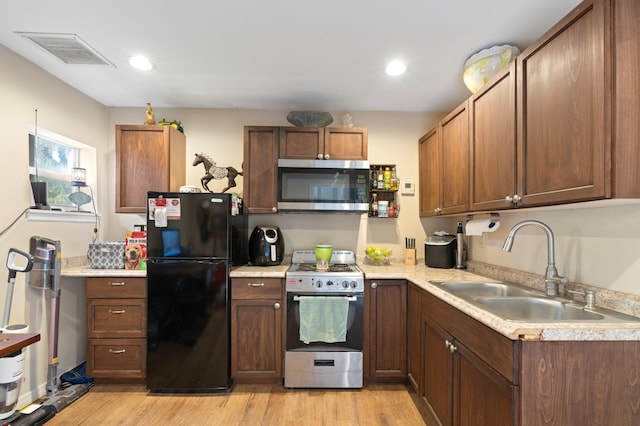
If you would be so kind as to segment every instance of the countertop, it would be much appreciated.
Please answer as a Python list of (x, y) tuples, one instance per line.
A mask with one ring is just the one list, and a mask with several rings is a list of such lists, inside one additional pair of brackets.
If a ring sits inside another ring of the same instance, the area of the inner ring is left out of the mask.
[(64, 277), (134, 277), (146, 277), (146, 270), (109, 269), (95, 269), (91, 268), (87, 265), (82, 265), (80, 266), (75, 266), (63, 267), (61, 271), (61, 276)]
[[(635, 322), (581, 322), (533, 323), (517, 322), (505, 320), (441, 289), (428, 281), (441, 281), (455, 280), (472, 281), (499, 281), (472, 273), (465, 270), (430, 268), (421, 264), (413, 266), (409, 266), (399, 263), (382, 266), (367, 265), (360, 262), (358, 266), (362, 269), (367, 279), (405, 279), (412, 282), (468, 315), (505, 336), (514, 340), (520, 339), (553, 341), (586, 340), (640, 340), (640, 318)], [(283, 265), (268, 267), (243, 266), (231, 272), (231, 277), (272, 277), (283, 278), (289, 265)]]
[[(453, 280), (476, 281), (499, 281), (464, 270), (431, 268), (421, 264), (410, 266), (398, 263), (382, 266), (367, 265), (361, 262), (357, 265), (362, 269), (367, 279), (405, 279), (413, 283), (482, 323), (511, 339), (544, 340), (548, 341), (587, 340), (640, 340), (640, 320), (632, 322), (581, 322), (533, 323), (517, 322), (505, 320), (441, 289), (428, 281), (446, 281)], [(61, 274), (64, 277), (146, 277), (146, 270), (104, 269), (93, 269), (84, 265), (63, 267)], [(287, 262), (276, 266), (243, 266), (230, 271), (230, 278), (251, 277), (259, 277), (284, 278), (289, 265)]]

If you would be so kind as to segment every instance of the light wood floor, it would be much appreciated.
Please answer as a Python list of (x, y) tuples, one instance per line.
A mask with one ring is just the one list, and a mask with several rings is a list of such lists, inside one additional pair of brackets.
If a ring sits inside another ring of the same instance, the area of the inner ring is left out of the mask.
[(46, 426), (65, 425), (222, 425), (420, 425), (425, 424), (406, 386), (402, 384), (368, 384), (361, 390), (292, 390), (276, 385), (235, 385), (231, 393), (223, 394), (197, 395), (190, 394), (178, 395), (150, 394), (141, 386), (97, 385), (86, 394), (64, 409), (48, 422)]

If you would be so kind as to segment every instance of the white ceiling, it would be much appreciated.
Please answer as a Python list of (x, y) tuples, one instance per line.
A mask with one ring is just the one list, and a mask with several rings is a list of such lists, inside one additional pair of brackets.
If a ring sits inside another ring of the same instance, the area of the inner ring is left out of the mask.
[[(473, 53), (495, 44), (513, 44), (523, 50), (580, 2), (576, 0), (328, 0), (321, 2), (298, 0), (246, 0), (216, 1), (176, 0), (94, 2), (85, 0), (3, 0), (0, 16), (0, 43), (106, 106), (140, 106), (149, 101), (156, 107), (295, 109), (339, 111), (361, 110), (378, 111), (448, 111), (470, 95), (461, 79), (463, 63)], [(116, 66), (67, 65), (19, 35), (15, 31), (75, 33)], [(146, 54), (157, 68), (147, 73), (131, 69), (127, 59), (134, 54)], [(407, 62), (407, 72), (399, 77), (389, 77), (383, 72), (387, 62), (398, 57)]]

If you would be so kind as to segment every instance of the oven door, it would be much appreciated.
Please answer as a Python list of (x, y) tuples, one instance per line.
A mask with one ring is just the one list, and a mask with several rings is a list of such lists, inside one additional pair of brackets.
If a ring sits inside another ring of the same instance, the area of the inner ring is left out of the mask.
[[(287, 292), (286, 348), (290, 352), (361, 352), (363, 347), (364, 298), (363, 292), (350, 294), (346, 293), (305, 293)], [(324, 342), (313, 342), (305, 343), (300, 338), (300, 321), (299, 296), (324, 296), (349, 297), (349, 305), (347, 317), (347, 325), (346, 342), (341, 342), (330, 343)]]

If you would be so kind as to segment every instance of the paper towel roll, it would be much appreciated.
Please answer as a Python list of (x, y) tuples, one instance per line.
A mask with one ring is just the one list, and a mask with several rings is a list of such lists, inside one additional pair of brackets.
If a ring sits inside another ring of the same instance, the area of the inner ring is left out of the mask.
[(471, 220), (466, 223), (465, 230), (466, 235), (471, 236), (479, 236), (486, 232), (493, 232), (498, 229), (500, 225), (499, 221), (488, 219), (483, 220)]

